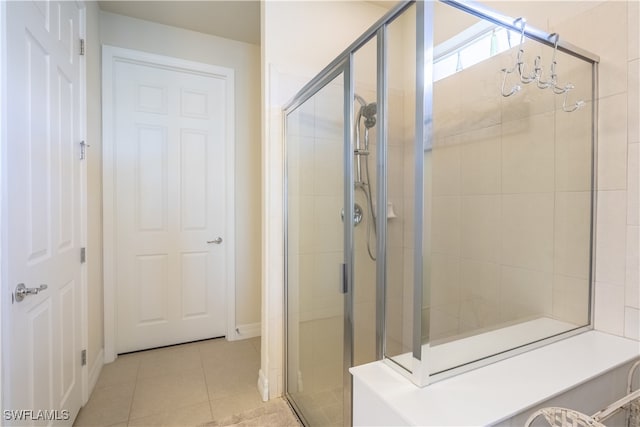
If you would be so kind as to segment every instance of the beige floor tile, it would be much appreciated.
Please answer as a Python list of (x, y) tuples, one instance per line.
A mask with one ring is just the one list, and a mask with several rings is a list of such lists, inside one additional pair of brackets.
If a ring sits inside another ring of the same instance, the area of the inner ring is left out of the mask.
[(202, 365), (200, 354), (197, 346), (191, 345), (186, 345), (185, 347), (181, 346), (165, 348), (142, 353), (138, 375), (140, 379), (156, 377), (166, 375), (180, 374), (181, 372), (201, 369)]
[(239, 364), (236, 368), (219, 365), (207, 365), (204, 370), (209, 397), (211, 400), (230, 396), (256, 390), (256, 386), (258, 377), (258, 368), (254, 367), (247, 367)]
[(204, 376), (201, 369), (196, 369), (179, 374), (167, 375), (139, 380), (137, 384), (133, 399), (131, 410), (130, 420), (144, 417), (163, 412), (169, 408), (178, 409), (187, 406), (207, 401), (208, 399)]
[(261, 337), (256, 337), (249, 339), (255, 350), (260, 354), (261, 350)]
[(217, 363), (226, 364), (230, 366), (236, 366), (240, 364), (250, 363), (257, 361), (259, 364), (260, 353), (255, 348), (249, 340), (235, 341), (229, 342), (222, 340), (211, 340), (201, 344), (199, 348), (203, 363)]
[(135, 385), (133, 383), (108, 386), (94, 390), (87, 404), (81, 410), (73, 425), (77, 426), (109, 426), (128, 421)]
[(188, 406), (178, 409), (168, 409), (160, 413), (130, 421), (127, 427), (141, 427), (145, 426), (162, 427), (178, 427), (197, 426), (212, 421), (212, 418), (209, 401), (194, 405)]
[(96, 389), (118, 384), (135, 383), (137, 377), (140, 360), (139, 354), (127, 355), (119, 356), (114, 362), (104, 365), (96, 385)]
[[(297, 420), (285, 402), (280, 399), (263, 403), (256, 386), (260, 360), (260, 337), (241, 341), (228, 342), (223, 339), (218, 339), (147, 351), (120, 356), (115, 362), (104, 366), (96, 387), (88, 404), (81, 411), (74, 425), (81, 426), (123, 427), (130, 426), (217, 426), (222, 422), (226, 425), (259, 426), (298, 426)], [(318, 396), (326, 405), (334, 402), (331, 396), (326, 394)]]
[(218, 399), (214, 399), (210, 401), (212, 414), (214, 421), (224, 420), (234, 415), (257, 409), (264, 406), (257, 389), (252, 391), (248, 391), (231, 396)]

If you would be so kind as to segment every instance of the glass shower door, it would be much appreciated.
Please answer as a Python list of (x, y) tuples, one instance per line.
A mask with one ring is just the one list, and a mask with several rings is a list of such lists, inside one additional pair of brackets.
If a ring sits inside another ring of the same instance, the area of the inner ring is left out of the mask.
[(346, 263), (345, 256), (345, 225), (342, 219), (345, 194), (344, 175), (344, 74), (340, 73), (294, 109), (288, 112), (286, 120), (286, 202), (287, 218), (285, 266), (287, 303), (286, 333), (286, 395), (306, 425), (343, 425), (345, 394), (350, 391), (343, 386), (346, 372), (345, 340), (345, 295), (343, 287), (343, 267)]

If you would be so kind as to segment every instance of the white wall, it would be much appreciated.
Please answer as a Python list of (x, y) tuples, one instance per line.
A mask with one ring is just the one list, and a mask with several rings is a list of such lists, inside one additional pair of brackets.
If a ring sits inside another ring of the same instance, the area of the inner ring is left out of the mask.
[(102, 364), (101, 351), (104, 347), (103, 320), (103, 286), (102, 263), (102, 165), (101, 116), (101, 95), (99, 23), (99, 8), (97, 2), (89, 1), (86, 5), (86, 112), (87, 142), (90, 146), (87, 153), (87, 290), (88, 333), (87, 363), (91, 380), (92, 373), (96, 377)]
[[(100, 43), (231, 68), (235, 70), (236, 162), (235, 168), (236, 256), (236, 324), (242, 331), (244, 326), (256, 326), (260, 321), (260, 245), (257, 237), (260, 233), (260, 99), (259, 46), (231, 40), (100, 11)], [(98, 211), (90, 208), (89, 216), (95, 244), (101, 246), (101, 236), (102, 222), (99, 207)], [(101, 203), (101, 171), (93, 170), (90, 174), (89, 192), (97, 203)], [(99, 143), (91, 149), (96, 161), (92, 165), (96, 169), (101, 167), (101, 148)], [(93, 272), (101, 275), (101, 265), (95, 265)]]
[(280, 396), (283, 391), (283, 244), (282, 127), (282, 107), (302, 86), (345, 49), (387, 11), (382, 8), (366, 2), (328, 1), (297, 2), (293, 1), (261, 1), (263, 135), (264, 147), (262, 157), (263, 215), (262, 302), (262, 352), (259, 385), (264, 399)]

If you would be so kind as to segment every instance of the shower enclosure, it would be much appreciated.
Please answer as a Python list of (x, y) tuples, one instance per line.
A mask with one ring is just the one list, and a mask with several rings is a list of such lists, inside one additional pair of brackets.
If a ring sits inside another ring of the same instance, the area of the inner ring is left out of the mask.
[(351, 424), (351, 367), (381, 359), (419, 386), (591, 329), (593, 235), (597, 57), (566, 42), (557, 34), (548, 34), (527, 25), (526, 17), (505, 17), (474, 2), (400, 2), (307, 85), (285, 108), (285, 274), (286, 306), (285, 395), (306, 425)]

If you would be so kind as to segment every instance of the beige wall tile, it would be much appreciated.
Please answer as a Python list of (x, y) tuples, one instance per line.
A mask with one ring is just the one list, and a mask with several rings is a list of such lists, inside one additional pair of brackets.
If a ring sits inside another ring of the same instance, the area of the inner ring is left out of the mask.
[[(409, 167), (411, 175), (414, 175), (413, 160), (413, 156), (405, 161), (404, 151), (404, 147), (398, 146), (388, 146), (387, 164), (388, 172), (387, 185), (389, 197), (395, 197), (399, 198), (405, 194), (411, 194), (410, 190), (413, 190), (413, 186), (409, 189), (404, 186), (405, 168)], [(376, 166), (375, 162), (369, 161), (370, 174), (375, 174)]]
[(597, 206), (596, 249), (595, 253), (596, 263), (596, 281), (601, 282), (620, 285), (624, 284), (625, 277), (626, 243), (626, 191), (599, 191), (597, 197)]
[(342, 305), (343, 295), (340, 291), (340, 267), (344, 259), (342, 252), (320, 252), (315, 254), (314, 265), (313, 300), (313, 307), (316, 315), (321, 317), (331, 314), (342, 312)]
[(460, 264), (460, 278), (461, 297), (463, 300), (478, 299), (482, 299), (488, 302), (496, 302), (499, 300), (500, 282), (500, 265), (495, 263), (465, 259), (461, 259)]
[(624, 303), (624, 287), (609, 284), (602, 282), (596, 282), (595, 297), (595, 329), (620, 336), (624, 336), (624, 318), (625, 314)]
[(557, 191), (590, 191), (592, 183), (591, 179), (592, 171), (592, 128), (591, 105), (587, 103), (586, 107), (571, 113), (567, 113), (561, 110), (556, 112), (555, 117), (555, 187)]
[(477, 328), (490, 327), (496, 325), (500, 322), (500, 312), (499, 308), (500, 300), (500, 267), (498, 264), (461, 259), (461, 303), (460, 312), (461, 332), (472, 330)]
[(460, 205), (461, 201), (459, 196), (439, 196), (433, 198), (432, 207), (431, 242), (433, 251), (457, 256), (460, 252)]
[(556, 319), (572, 323), (576, 325), (585, 325), (589, 323), (589, 311), (590, 289), (588, 280), (560, 275), (554, 275), (553, 294), (553, 315)]
[(502, 244), (501, 257), (503, 265), (527, 268), (538, 271), (553, 272), (553, 253), (554, 193), (541, 193), (539, 194), (518, 194), (502, 196)]
[(431, 273), (431, 287), (430, 291), (431, 299), (431, 307), (437, 307), (449, 304), (455, 304), (459, 303), (460, 297), (460, 262), (458, 257), (446, 256), (448, 255), (434, 253), (432, 258)]
[(315, 250), (322, 252), (339, 252), (343, 251), (343, 223), (341, 217), (341, 211), (344, 204), (343, 194), (328, 196), (316, 196), (314, 199), (314, 211), (315, 219), (314, 223), (315, 233)]
[(499, 263), (500, 259), (501, 237), (501, 228), (500, 224), (501, 214), (501, 195), (480, 195), (478, 196), (463, 196), (461, 206), (461, 256), (470, 259)]
[[(393, 223), (397, 221), (402, 223), (403, 229), (403, 244), (405, 248), (413, 248), (415, 235), (414, 232), (414, 215), (415, 199), (412, 197), (404, 197), (404, 206), (400, 207), (399, 204), (394, 204), (395, 211), (399, 218), (391, 220), (388, 223)], [(425, 214), (425, 218), (423, 220), (423, 228), (425, 229), (430, 226), (430, 218), (428, 221)], [(431, 200), (426, 193), (423, 199), (428, 201)], [(429, 207), (425, 206), (425, 213), (427, 212), (428, 208)], [(424, 236), (428, 235), (423, 233)]]
[(456, 195), (460, 194), (460, 149), (459, 145), (450, 142), (452, 138), (447, 138), (447, 145), (435, 146), (432, 151), (432, 190), (434, 196), (449, 195)]
[(460, 152), (460, 184), (461, 194), (497, 194), (500, 192), (501, 154), (501, 133), (500, 126), (493, 126), (491, 127), (469, 132), (461, 135)]
[(326, 139), (316, 139), (315, 143), (314, 162), (314, 184), (315, 194), (320, 195), (332, 195), (341, 194), (343, 190), (344, 181), (343, 168), (343, 144), (340, 139), (336, 140)]
[[(293, 145), (298, 145), (298, 153), (297, 164), (298, 168), (295, 175), (287, 177), (289, 184), (292, 185), (291, 190), (294, 194), (298, 191), (300, 195), (311, 195), (315, 194), (315, 180), (314, 176), (315, 150), (315, 145), (313, 137), (298, 137)], [(292, 160), (294, 156), (289, 156), (287, 160)], [(300, 181), (295, 183), (296, 178)]]
[(335, 140), (341, 140), (343, 136), (344, 121), (343, 100), (343, 88), (339, 78), (319, 91), (315, 96), (315, 138)]
[(499, 124), (502, 119), (501, 105), (502, 101), (498, 83), (501, 77), (500, 68), (496, 58), (491, 58), (462, 71), (457, 73), (449, 78), (457, 82), (462, 95), (462, 100), (460, 108), (460, 114), (457, 118), (458, 122), (458, 128), (467, 130), (484, 128)]
[(460, 319), (458, 315), (459, 312), (458, 305), (451, 305), (449, 306), (445, 306), (435, 307), (430, 310), (430, 322), (429, 329), (431, 342), (441, 339), (445, 339), (450, 337), (459, 333)]
[(627, 97), (625, 93), (599, 100), (598, 141), (597, 181), (599, 190), (614, 190), (626, 188), (627, 129)]
[(628, 2), (628, 59), (632, 60), (640, 58), (640, 2), (633, 0)]
[(640, 59), (636, 59), (628, 63), (628, 98), (627, 102), (628, 116), (628, 143), (636, 143), (640, 142)]
[(627, 224), (632, 225), (640, 225), (640, 144), (635, 143), (628, 146), (627, 189)]
[(526, 269), (503, 266), (501, 269), (500, 288), (500, 310), (503, 321), (509, 321), (532, 316), (543, 316), (550, 315), (552, 311), (553, 281), (553, 275), (550, 273)]
[(590, 266), (591, 215), (591, 192), (564, 192), (555, 194), (554, 250), (554, 273), (585, 279), (589, 277), (591, 271)]
[(625, 315), (624, 336), (628, 338), (636, 340), (640, 340), (640, 310), (636, 308), (625, 307)]
[(581, 14), (558, 25), (555, 29), (563, 38), (600, 56), (601, 60), (599, 71), (600, 75), (599, 86), (600, 98), (626, 91), (626, 83), (628, 42), (627, 21), (627, 2), (607, 1)]
[(548, 113), (509, 122), (503, 124), (502, 135), (502, 193), (515, 193), (550, 192), (554, 190), (555, 159), (554, 136), (554, 113)]
[(627, 226), (627, 233), (626, 266), (625, 289), (625, 305), (636, 308), (640, 308), (640, 247), (640, 226)]
[(440, 138), (455, 134), (457, 129), (459, 128), (462, 111), (462, 104), (464, 97), (458, 79), (446, 78), (435, 83), (433, 89), (433, 129), (435, 137)]

